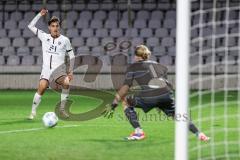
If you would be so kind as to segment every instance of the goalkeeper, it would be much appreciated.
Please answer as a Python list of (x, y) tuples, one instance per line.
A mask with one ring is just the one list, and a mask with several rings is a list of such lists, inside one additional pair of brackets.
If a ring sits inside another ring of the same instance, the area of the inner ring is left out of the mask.
[[(125, 79), (123, 84), (116, 94), (111, 106), (105, 113), (104, 117), (110, 118), (113, 116), (114, 110), (118, 105), (121, 100), (123, 105), (125, 114), (129, 121), (132, 126), (135, 130), (130, 136), (126, 137), (126, 140), (141, 140), (145, 138), (145, 135), (138, 120), (137, 114), (134, 108), (137, 107), (142, 109), (146, 113), (155, 107), (157, 110), (161, 110), (168, 116), (175, 117), (175, 106), (173, 96), (173, 90), (171, 84), (167, 80), (167, 68), (164, 66), (154, 61), (149, 60), (151, 53), (147, 47), (143, 45), (138, 45), (135, 50), (135, 55), (134, 57), (135, 63), (131, 64), (127, 69)], [(207, 141), (210, 139), (204, 133), (200, 132), (194, 124), (190, 120), (189, 125), (189, 130), (197, 136), (199, 140), (203, 141)], [(130, 88), (134, 90), (133, 94), (129, 94)]]

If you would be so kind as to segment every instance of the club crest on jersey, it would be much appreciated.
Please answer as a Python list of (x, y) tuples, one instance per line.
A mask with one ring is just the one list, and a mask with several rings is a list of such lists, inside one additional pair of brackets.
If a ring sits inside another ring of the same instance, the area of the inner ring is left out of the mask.
[(50, 40), (48, 37), (47, 41), (49, 42)]
[(58, 45), (61, 45), (61, 42), (59, 40)]

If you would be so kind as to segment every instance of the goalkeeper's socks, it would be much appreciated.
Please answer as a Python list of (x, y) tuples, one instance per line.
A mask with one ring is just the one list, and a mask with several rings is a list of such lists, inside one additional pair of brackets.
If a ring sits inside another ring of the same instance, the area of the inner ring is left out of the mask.
[(137, 114), (133, 107), (127, 107), (124, 111), (126, 116), (128, 119), (133, 128), (141, 128), (138, 120)]
[(34, 113), (35, 115), (36, 111), (36, 110), (38, 106), (41, 101), (41, 95), (40, 95), (36, 92), (33, 99), (32, 108), (32, 113)]
[(139, 134), (143, 133), (143, 130), (141, 128), (137, 127), (136, 129), (135, 127), (135, 133)]
[(190, 121), (189, 124), (189, 130), (194, 134), (198, 135), (199, 131), (195, 125)]

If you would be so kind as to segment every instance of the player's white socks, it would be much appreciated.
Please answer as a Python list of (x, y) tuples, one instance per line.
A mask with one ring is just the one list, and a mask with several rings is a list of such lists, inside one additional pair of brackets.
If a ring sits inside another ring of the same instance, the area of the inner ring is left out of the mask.
[(36, 92), (33, 99), (32, 108), (32, 113), (36, 113), (36, 110), (41, 101), (41, 95), (40, 95)]
[(65, 104), (67, 99), (68, 99), (69, 93), (69, 89), (62, 89), (61, 98), (61, 104), (60, 108), (63, 109), (64, 109)]

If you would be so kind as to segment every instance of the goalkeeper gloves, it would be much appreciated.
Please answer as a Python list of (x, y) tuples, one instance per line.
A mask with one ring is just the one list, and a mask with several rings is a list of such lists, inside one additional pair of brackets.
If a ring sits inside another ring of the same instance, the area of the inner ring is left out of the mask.
[(118, 103), (115, 103), (113, 102), (110, 107), (109, 104), (106, 108), (105, 112), (104, 113), (104, 117), (108, 118), (109, 119), (113, 117), (114, 111), (115, 109), (118, 105)]

